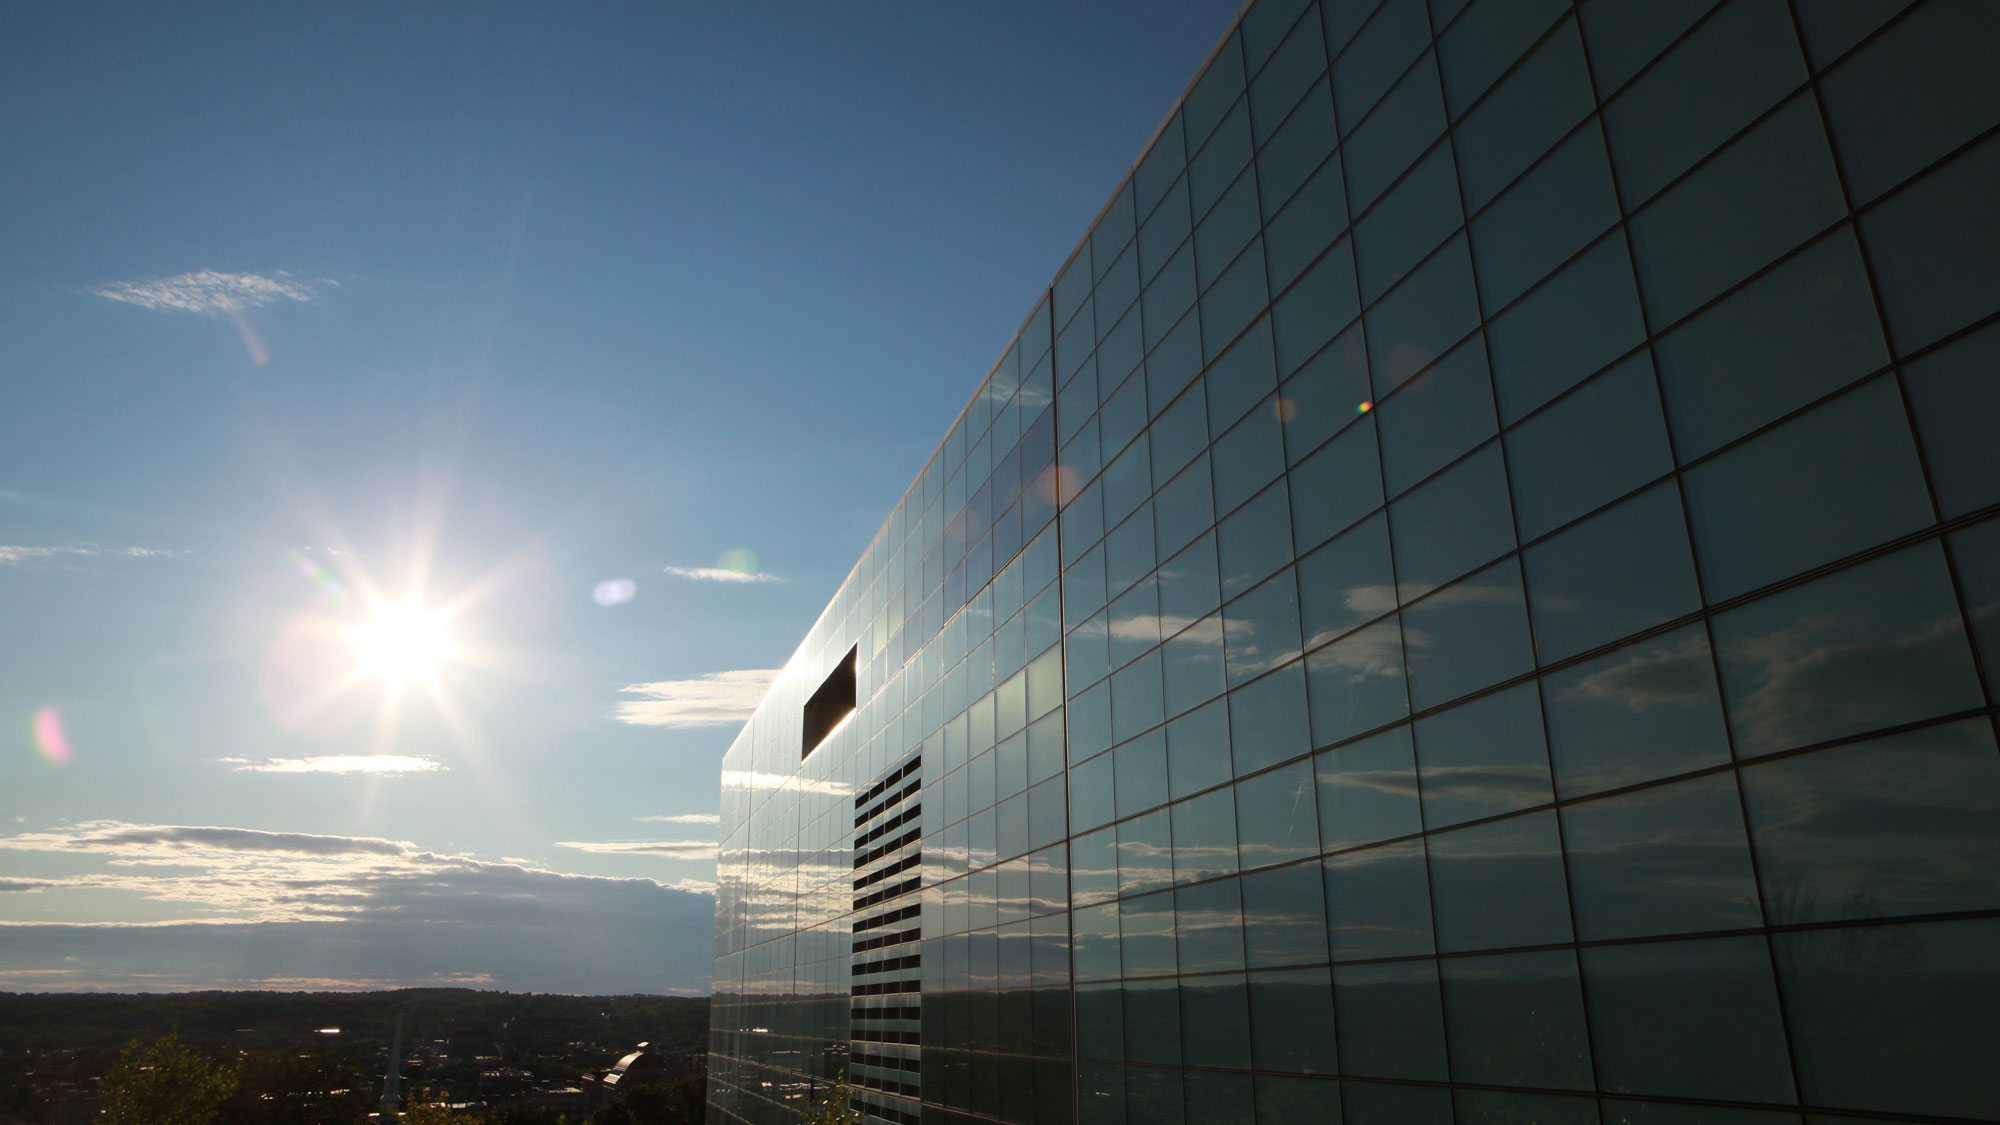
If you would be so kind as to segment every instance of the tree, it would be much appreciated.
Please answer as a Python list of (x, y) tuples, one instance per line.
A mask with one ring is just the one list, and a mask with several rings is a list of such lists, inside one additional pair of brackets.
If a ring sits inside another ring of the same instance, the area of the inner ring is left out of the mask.
[(848, 1084), (846, 1070), (842, 1069), (826, 1092), (811, 1103), (802, 1119), (803, 1125), (862, 1125), (863, 1115), (851, 1105), (852, 1092)]
[(104, 1117), (114, 1125), (210, 1125), (237, 1085), (235, 1069), (213, 1063), (170, 1032), (147, 1044), (134, 1038), (102, 1079)]

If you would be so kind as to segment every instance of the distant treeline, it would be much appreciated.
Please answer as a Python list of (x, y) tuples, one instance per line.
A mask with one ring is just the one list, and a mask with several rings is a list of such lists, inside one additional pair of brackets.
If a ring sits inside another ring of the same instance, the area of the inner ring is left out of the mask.
[[(616, 1048), (647, 1041), (670, 1057), (706, 1051), (709, 999), (642, 995), (593, 997), (425, 988), (374, 992), (202, 992), (167, 994), (0, 994), (0, 1052), (61, 1050), (112, 1051), (135, 1038), (149, 1040), (170, 1031), (204, 1048), (237, 1047), (247, 1050), (325, 1049), (360, 1058), (387, 1048), (399, 1013), (403, 1017), (405, 1045), (446, 1040), (459, 1054), (544, 1054), (575, 1042)], [(337, 1037), (320, 1031), (338, 1027)]]

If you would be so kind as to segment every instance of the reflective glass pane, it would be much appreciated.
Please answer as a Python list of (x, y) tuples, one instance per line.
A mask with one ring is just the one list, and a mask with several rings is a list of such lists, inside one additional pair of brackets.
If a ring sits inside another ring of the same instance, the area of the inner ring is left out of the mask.
[(1541, 154), (1550, 149), (1595, 107), (1580, 37), (1573, 21), (1562, 24), (1457, 125), (1455, 131), (1467, 207), (1477, 212)]
[(1684, 461), (1699, 457), (1887, 363), (1888, 355), (1852, 229), (1844, 227), (1675, 330), (1656, 345), (1660, 376), (1678, 452)]
[[(1161, 651), (1166, 715), (1176, 715), (1221, 694), (1227, 687), (1224, 673), (1222, 621), (1214, 615), (1188, 626), (1168, 641)], [(1168, 621), (1168, 628), (1181, 625), (1179, 618)]]
[(1154, 653), (1115, 673), (1110, 680), (1112, 707), (1112, 734), (1115, 741), (1131, 738), (1164, 720), (1161, 671), (1159, 655)]
[(1580, 949), (1599, 1081), (1607, 1091), (1785, 1104), (1794, 1100), (1784, 1032), (1765, 939), (1755, 936)]
[(1716, 0), (1593, 0), (1581, 11), (1585, 33), (1599, 89), (1606, 97), (1629, 80), (1698, 19), (1716, 5)]
[[(1358, 213), (1372, 204), (1385, 188), (1418, 158), (1445, 129), (1445, 114), (1434, 58), (1428, 51), (1376, 106), (1368, 116), (1348, 137), (1340, 152), (1346, 170), (1352, 209)], [(1343, 75), (1358, 55), (1350, 51), (1333, 69), (1337, 115), (1348, 128), (1359, 118), (1342, 97)], [(1395, 0), (1420, 10), (1421, 0)]]
[(1440, 964), (1453, 1080), (1480, 1084), (1589, 1089), (1593, 1086), (1576, 957), (1568, 949), (1442, 960)]
[(1340, 1084), (1334, 1080), (1292, 1077), (1283, 1075), (1257, 1075), (1255, 1081), (1256, 1125), (1286, 1125), (1297, 1122), (1314, 1122), (1326, 1125), (1341, 1125)]
[(1455, 951), (1570, 942), (1570, 917), (1555, 812), (1551, 810), (1434, 834), (1429, 837), (1430, 869), (1440, 951)]
[(1669, 480), (1528, 549), (1522, 556), (1539, 657), (1543, 663), (1552, 663), (1699, 609), (1700, 601), (1678, 488)]
[(2000, 53), (2000, 26), (1977, 4), (1932, 3), (1924, 5), (1823, 77), (1821, 94), (1856, 204), (1864, 204), (1992, 126), (2000, 116), (2000, 89), (1992, 80), (1990, 61)]
[(1464, 1089), (1453, 1090), (1453, 1101), (1458, 1125), (1598, 1125), (1600, 1119), (1594, 1098)]
[(1685, 476), (1688, 510), (1708, 599), (1717, 602), (1930, 524), (1933, 518), (1912, 438), (1894, 380), (1884, 376), (1690, 470)]
[(1348, 1125), (1450, 1125), (1455, 1121), (1451, 1091), (1445, 1088), (1381, 1083), (1347, 1083), (1344, 1087), (1345, 1120)]
[[(1141, 894), (1167, 886), (1171, 881), (1172, 860), (1168, 811), (1160, 810), (1116, 825), (1118, 857), (1119, 891), (1121, 896)], [(1134, 951), (1126, 949), (1127, 975), (1139, 971), (1131, 967)], [(1172, 938), (1170, 901), (1167, 910), (1168, 941)], [(1159, 972), (1173, 972), (1170, 965)], [(1128, 937), (1133, 932), (1127, 927)]]
[(1423, 369), (1479, 325), (1479, 310), (1466, 240), (1461, 233), (1445, 245), (1369, 311), (1365, 319), (1369, 358), (1376, 398), (1380, 398)]
[(1408, 716), (1409, 700), (1405, 684), (1404, 645), (1399, 621), (1394, 615), (1308, 654), (1306, 662), (1311, 705), (1312, 744), (1326, 745)]
[(1298, 594), (1292, 569), (1287, 568), (1223, 607), (1223, 616), (1229, 686), (1234, 687), (1297, 658), (1301, 651)]
[(1471, 233), (1481, 295), (1488, 313), (1501, 309), (1617, 222), (1618, 208), (1601, 130), (1586, 128), (1578, 131), (1473, 220)]
[[(1333, 69), (1334, 92), (1339, 111), (1348, 128), (1353, 128), (1401, 75), (1412, 59), (1430, 43), (1431, 31), (1423, 0), (1387, 0), (1375, 12), (1337, 60)], [(1357, 4), (1352, 6), (1363, 10), (1369, 5)]]
[[(1446, 1079), (1445, 1038), (1436, 962), (1424, 960), (1335, 967), (1335, 1000), (1341, 1034), (1340, 1059), (1342, 1072), (1350, 1075), (1442, 1081)], [(1359, 1121), (1350, 1100), (1348, 1122)], [(1350, 1094), (1363, 1084), (1348, 1084)]]
[(1227, 191), (1196, 227), (1195, 242), (1198, 286), (1205, 289), (1212, 284), (1258, 231), (1261, 225), (1255, 172), (1245, 171)]
[(2000, 354), (2000, 325), (1993, 324), (1905, 366), (1904, 380), (1929, 474), (1944, 518), (1952, 518), (2000, 500), (2000, 443), (1992, 440), (1991, 420), (2000, 416)]
[(1839, 218), (1846, 211), (1818, 113), (1810, 96), (1800, 96), (1749, 131), (1636, 215), (1628, 225), (1650, 322), (1656, 330), (1670, 324)]
[(1992, 953), (2000, 944), (2000, 922), (1981, 920), (1775, 934), (1773, 941), (1791, 1023), (1805, 1098), (1813, 1104), (1864, 1110), (1984, 1119), (2000, 1117), (2000, 1087), (1987, 1079), (1993, 1048), (1992, 1012), (2000, 1009), (2000, 973)]
[[(1208, 530), (1214, 521), (1214, 507), (1209, 463), (1205, 455), (1160, 488), (1156, 496), (1154, 525), (1157, 553), (1168, 558)], [(1198, 396), (1189, 395), (1182, 401), (1200, 403)]]
[(1320, 863), (1310, 861), (1246, 875), (1242, 881), (1245, 959), (1251, 969), (1324, 962), (1328, 959), (1327, 928), (1323, 897), (1323, 878)]
[(1237, 782), (1236, 788), (1239, 857), (1243, 868), (1248, 869), (1305, 858), (1319, 853), (1318, 819), (1315, 805), (1313, 763), (1302, 761)]
[(1351, 240), (1343, 239), (1332, 247), (1272, 306), (1276, 352), (1281, 374), (1296, 370), (1360, 314), (1360, 309)]
[(1457, 176), (1450, 145), (1439, 145), (1423, 158), (1381, 201), (1355, 224), (1355, 243), (1363, 303), (1370, 304), (1463, 224)]
[(1734, 775), (1723, 773), (1564, 807), (1561, 815), (1580, 940), (1599, 940), (1653, 936), (1662, 934), (1756, 927), (1763, 919)]
[(1405, 724), (1319, 755), (1315, 761), (1322, 843), (1330, 850), (1418, 833), (1424, 828), (1420, 810), (1411, 728)]
[(1204, 71), (1187, 93), (1182, 110), (1188, 146), (1197, 149), (1234, 105), (1245, 86), (1245, 72), (1239, 37), (1233, 34), (1217, 50)]
[(1255, 585), (1290, 562), (1293, 556), (1287, 483), (1283, 478), (1223, 519), (1217, 530), (1217, 545), (1223, 596), (1231, 598)]
[(1645, 332), (1624, 239), (1607, 237), (1494, 320), (1486, 328), (1497, 401), (1503, 424), (1512, 423), (1613, 361), (1644, 340)]
[(1965, 601), (1970, 624), (1983, 664), (1990, 693), (2000, 694), (2000, 521), (1987, 520), (1950, 536), (1951, 555), (1956, 567), (1960, 591)]
[(2000, 176), (2000, 138), (1991, 138), (1937, 169), (1866, 214), (1860, 226), (1897, 354), (1907, 354), (1990, 314), (2000, 303), (2000, 272), (1990, 267), (2000, 252), (2000, 226), (1991, 222), (1991, 186)]
[(1267, 269), (1260, 241), (1253, 241), (1202, 297), (1200, 314), (1205, 358), (1212, 359), (1233, 342), (1265, 309), (1271, 300), (1267, 286)]
[[(1454, 115), (1459, 114), (1509, 68), (1535, 41), (1554, 20), (1570, 9), (1559, 0), (1478, 0), (1442, 34), (1439, 41), (1440, 63), (1448, 102)], [(1446, 20), (1436, 19), (1435, 24), (1442, 28)]]
[(1190, 205), (1198, 220), (1215, 204), (1251, 158), (1252, 149), (1247, 102), (1239, 102), (1189, 162), (1188, 178)]
[(1332, 988), (1326, 968), (1252, 973), (1248, 979), (1250, 995), (1255, 1064), (1261, 1069), (1307, 1074), (1335, 1073), (1337, 1058)]
[(1806, 69), (1785, 0), (1734, 0), (1692, 32), (1606, 107), (1605, 120), (1627, 205), (1635, 207), (1805, 81)]
[(1288, 463), (1296, 464), (1338, 432), (1365, 418), (1364, 405), (1372, 400), (1362, 328), (1353, 325), (1282, 384), (1280, 417), (1284, 424)]
[(1303, 632), (1307, 649), (1315, 648), (1368, 621), (1373, 620), (1396, 607), (1386, 519), (1377, 514), (1301, 560), (1297, 568)]
[(1389, 505), (1389, 518), (1397, 570), (1399, 598), (1406, 602), (1418, 598), (1510, 550), (1515, 545), (1504, 460), (1497, 441)]
[(1554, 800), (1536, 683), (1530, 681), (1417, 720), (1415, 734), (1425, 826), (1434, 828), (1547, 803)]
[(1323, 860), (1331, 951), (1335, 961), (1427, 954), (1434, 951), (1429, 883), (1426, 869), (1424, 840), (1416, 839), (1328, 856)]
[[(1127, 981), (1123, 988), (1126, 1057), (1129, 1061), (1171, 1065), (1180, 1063), (1180, 1035), (1179, 988), (1173, 980)], [(1157, 1081), (1158, 1073), (1137, 1067), (1128, 1069), (1128, 1092), (1133, 1095), (1131, 1109), (1136, 1115), (1146, 1112), (1150, 1098), (1135, 1088), (1134, 1077), (1141, 1076), (1144, 1081)], [(1143, 1120), (1172, 1120), (1171, 1116), (1155, 1110), (1138, 1119)], [(1181, 1101), (1177, 1087), (1171, 1097), (1171, 1111), (1179, 1111)], [(1128, 911), (1139, 904), (1127, 903)], [(1178, 1078), (1169, 1071), (1166, 1076)]]
[(1491, 383), (1483, 338), (1477, 333), (1421, 374), (1412, 378), (1375, 409), (1381, 439), (1384, 477), (1389, 495), (1398, 495), (1497, 432)]
[(1213, 1121), (1233, 1125), (1255, 1125), (1253, 1079), (1251, 1075), (1198, 1071), (1191, 1071), (1184, 1075), (1188, 1120), (1199, 1122)]
[(1642, 351), (1556, 402), (1506, 435), (1506, 448), (1517, 523), (1523, 540), (1533, 539), (1671, 470), (1673, 461), (1651, 365)]
[[(1183, 623), (1197, 620), (1213, 611), (1220, 603), (1220, 579), (1213, 535), (1205, 535), (1163, 564), (1158, 573), (1162, 615)], [(1066, 586), (1065, 597), (1070, 596)]]
[[(1417, 710), (1425, 710), (1533, 668), (1532, 645), (1518, 562), (1510, 559), (1479, 572), (1403, 610), (1404, 656), (1410, 679), (1410, 705)], [(1332, 647), (1342, 647), (1364, 634), (1358, 633)]]
[(1172, 796), (1177, 799), (1227, 781), (1232, 774), (1228, 741), (1226, 701), (1218, 701), (1173, 720), (1167, 726), (1169, 786)]
[(1382, 505), (1383, 495), (1376, 429), (1373, 419), (1364, 417), (1291, 470), (1295, 500), (1294, 520), (1296, 540), (1303, 547), (1319, 543)]
[(1185, 974), (1240, 970), (1244, 964), (1243, 912), (1238, 884), (1233, 878), (1181, 888), (1175, 892), (1177, 919), (1179, 970)]
[(1745, 756), (1799, 746), (1981, 705), (1982, 698), (1939, 547), (1932, 541), (1857, 566), (1715, 616), (1712, 624), (1737, 754)]
[(1566, 798), (1687, 772), (1729, 760), (1728, 740), (1705, 630), (1698, 624), (1605, 655), (1546, 676), (1543, 691), (1551, 757), (1558, 795)]
[(1233, 792), (1222, 788), (1174, 805), (1169, 810), (1176, 844), (1172, 856), (1176, 881), (1187, 882), (1233, 873), (1237, 870), (1237, 847)]
[(1231, 693), (1231, 747), (1238, 776), (1307, 753), (1311, 747), (1307, 713), (1307, 693), (1302, 663), (1282, 668)]
[(1179, 1061), (1190, 1066), (1214, 1066), (1247, 1068), (1251, 1061), (1248, 997), (1241, 974), (1185, 978), (1179, 984), (1182, 1049)]
[[(1164, 729), (1156, 729), (1148, 734), (1118, 747), (1109, 757), (1115, 760), (1116, 802), (1119, 817), (1127, 816), (1165, 804), (1167, 800), (1166, 753)], [(1081, 788), (1086, 782), (1079, 780), (1075, 788)]]
[[(1305, 91), (1326, 68), (1323, 32), (1316, 5), (1302, 5), (1307, 9), (1252, 80), (1249, 97), (1254, 139), (1259, 146), (1269, 137)], [(1253, 40), (1246, 27), (1246, 48), (1251, 47)], [(1274, 12), (1280, 9), (1268, 3), (1263, 9)]]
[(2000, 759), (1990, 725), (1982, 719), (1935, 727), (1748, 766), (1742, 774), (1745, 801), (1774, 923), (1791, 924), (2000, 907)]
[(1263, 215), (1272, 217), (1320, 167), (1335, 146), (1334, 107), (1324, 80), (1314, 85), (1258, 154), (1256, 163)]
[[(1338, 161), (1328, 158), (1266, 225), (1266, 259), (1271, 293), (1282, 293), (1319, 256), (1347, 226), (1343, 173)], [(1267, 200), (1283, 187), (1273, 187), (1275, 179), (1285, 174), (1285, 169), (1270, 169), (1264, 161), (1282, 157), (1281, 147), (1289, 144), (1291, 130), (1320, 127), (1312, 119), (1319, 115), (1309, 108), (1321, 103), (1323, 92), (1316, 90), (1260, 159), (1259, 182)], [(1332, 122), (1330, 110), (1325, 115), (1324, 129), (1330, 135)]]
[(1274, 399), (1258, 407), (1215, 443), (1211, 452), (1215, 481), (1215, 504), (1219, 512), (1231, 512), (1284, 471), (1283, 441)]

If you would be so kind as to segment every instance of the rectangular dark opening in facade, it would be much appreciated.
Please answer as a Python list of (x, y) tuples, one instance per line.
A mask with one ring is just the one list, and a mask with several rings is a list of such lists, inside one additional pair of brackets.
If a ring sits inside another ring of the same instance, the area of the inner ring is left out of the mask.
[(810, 754), (857, 705), (857, 645), (838, 661), (823, 683), (806, 702), (803, 712), (803, 730), (802, 759)]

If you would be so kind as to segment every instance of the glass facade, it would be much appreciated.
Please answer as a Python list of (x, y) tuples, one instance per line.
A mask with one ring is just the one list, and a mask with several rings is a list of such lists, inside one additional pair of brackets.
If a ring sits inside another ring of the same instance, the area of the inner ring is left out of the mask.
[[(1258, 0), (1245, 9), (1035, 308), (725, 758), (709, 1120), (788, 1123), (843, 1070), (863, 1111), (888, 1122), (1770, 1123), (2000, 1121), (2000, 747), (2000, 217), (2000, 6), (1981, 0)], [(852, 651), (854, 710), (813, 747), (801, 732)]]

